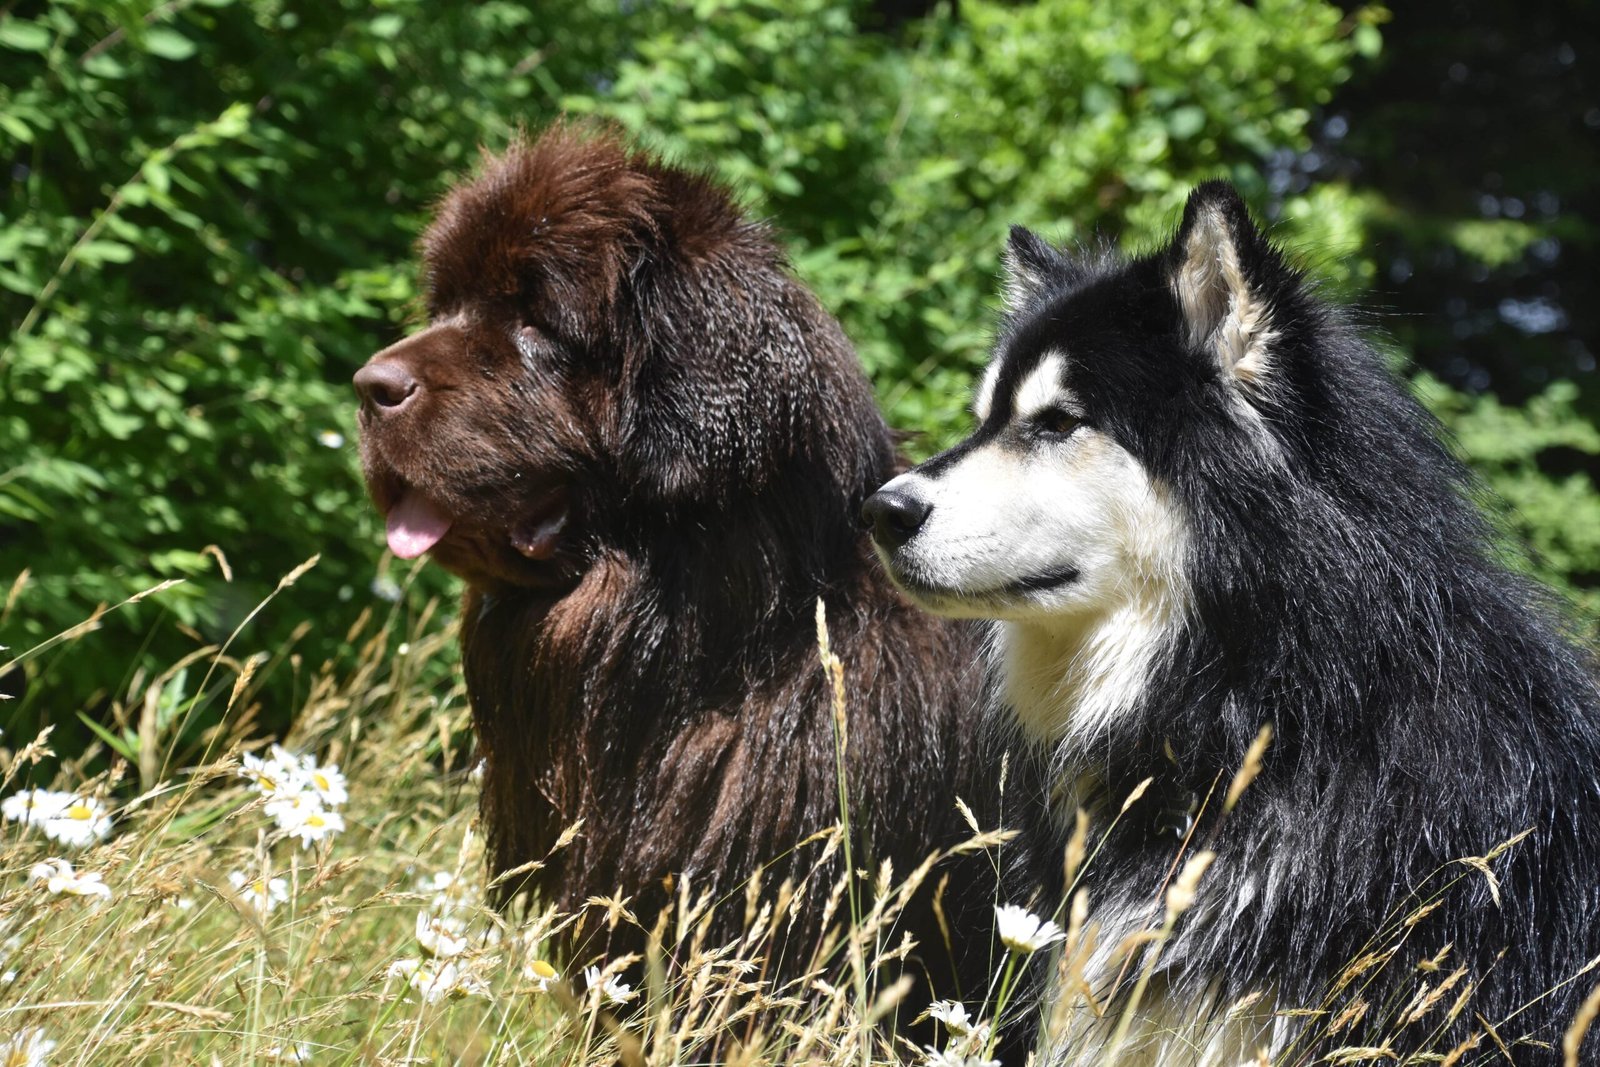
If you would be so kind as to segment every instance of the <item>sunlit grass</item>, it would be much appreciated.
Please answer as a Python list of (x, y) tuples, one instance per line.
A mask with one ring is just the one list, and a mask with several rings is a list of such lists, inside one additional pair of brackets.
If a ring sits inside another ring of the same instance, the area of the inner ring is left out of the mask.
[[(879, 976), (911, 947), (890, 936), (899, 911), (938, 857), (903, 876), (840, 878), (825, 897), (837, 930), (806, 977), (776, 988), (763, 977), (766, 944), (807, 896), (799, 886), (752, 883), (742, 907), (745, 934), (731, 946), (706, 943), (711, 901), (684, 881), (668, 915), (635, 917), (623, 901), (596, 899), (581, 916), (562, 914), (525, 900), (505, 914), (487, 908), (466, 704), (459, 686), (441, 692), (419, 681), (416, 665), (443, 654), (455, 635), (429, 613), (406, 635), (369, 616), (348, 637), (361, 650), (354, 667), (315, 674), (284, 738), (253, 737), (258, 671), (271, 656), (239, 657), (233, 643), (183, 665), (232, 690), (221, 723), (206, 732), (204, 760), (179, 767), (173, 752), (144, 749), (182, 731), (145, 729), (135, 741), (104, 735), (117, 750), (104, 774), (78, 778), (85, 753), (53, 753), (50, 734), (1, 740), (0, 796), (19, 797), (0, 832), (0, 1063), (421, 1062), (510, 1063), (883, 1062), (916, 1051), (886, 1024), (906, 988)], [(559, 958), (551, 938), (580, 922), (592, 929), (619, 922), (640, 923), (651, 936), (643, 988), (636, 988), (639, 959)], [(70, 803), (113, 818), (100, 832), (65, 838), (54, 821)], [(169, 720), (186, 714), (170, 670), (140, 685)], [(836, 826), (804, 844), (821, 879), (844, 841)], [(304, 798), (343, 829), (305, 832)], [(989, 830), (963, 848), (994, 848), (1004, 835)]]
[[(913, 870), (836, 873), (847, 840), (837, 825), (800, 844), (825, 892), (753, 876), (742, 899), (717, 904), (684, 880), (665, 915), (634, 916), (626, 900), (596, 897), (577, 915), (524, 900), (503, 914), (487, 907), (467, 706), (461, 689), (426, 682), (419, 666), (444, 655), (456, 636), (431, 607), (399, 634), (400, 615), (366, 617), (348, 634), (355, 665), (313, 673), (283, 738), (256, 737), (260, 672), (285, 656), (241, 656), (228, 644), (189, 661), (227, 701), (224, 714), (203, 736), (202, 758), (180, 763), (175, 722), (194, 708), (173, 697), (177, 669), (140, 682), (114, 717), (141, 725), (99, 753), (53, 754), (51, 736), (0, 738), (0, 797), (13, 798), (0, 829), (0, 1066), (124, 1063), (806, 1064), (827, 1067), (874, 1064), (990, 1065), (1000, 1033), (1037, 1009), (1050, 1043), (1090, 1042), (1105, 1063), (1146, 1064), (1145, 1051), (1188, 1023), (1153, 1008), (1155, 967), (1215, 857), (1199, 851), (1179, 856), (1152, 924), (1105, 945), (1081, 881), (1106, 833), (1081, 817), (1064, 853), (1068, 891), (1060, 907), (997, 908), (994, 975), (980, 999), (934, 1005), (943, 1032), (931, 1049), (897, 1033), (894, 1008), (908, 989), (892, 965), (914, 948), (894, 928), (908, 897), (936, 875), (937, 853)], [(1317, 1061), (1296, 1050), (1375, 1018), (1392, 1018), (1395, 1035), (1421, 1020), (1442, 1025), (1472, 1010), (1473, 980), (1444, 949), (1417, 970), (1415, 995), (1402, 1004), (1366, 1004), (1361, 988), (1397, 959), (1408, 935), (1453, 879), (1487, 877), (1513, 841), (1483, 857), (1464, 857), (1408, 915), (1392, 915), (1319, 1006), (1277, 1006), (1265, 992), (1211, 1014), (1261, 1031), (1288, 1019), (1303, 1035), (1263, 1064), (1393, 1061), (1385, 1046), (1351, 1046)], [(806, 975), (777, 987), (767, 979), (767, 947), (794, 912), (821, 899), (832, 932)], [(649, 934), (647, 958), (559, 957), (556, 935), (631, 922)], [(1057, 994), (1040, 1008), (1016, 997), (1021, 962), (1048, 951)], [(1471, 1047), (1440, 1047), (1415, 1063), (1479, 1063), (1498, 1038), (1487, 1019)], [(715, 906), (741, 908), (743, 935), (731, 945), (709, 944), (707, 919)], [(1138, 978), (1119, 1012), (1102, 1002), (1092, 974), (1108, 970)], [(1264, 733), (1221, 800), (1230, 812), (1258, 770), (1271, 735)], [(1011, 834), (975, 823), (962, 850), (1000, 850)], [(849, 676), (820, 632), (820, 662), (842, 701)], [(1600, 1012), (1600, 994), (1581, 1011), (1575, 1034)], [(295, 794), (335, 820), (312, 824)], [(110, 765), (104, 773), (83, 778), (78, 767)]]

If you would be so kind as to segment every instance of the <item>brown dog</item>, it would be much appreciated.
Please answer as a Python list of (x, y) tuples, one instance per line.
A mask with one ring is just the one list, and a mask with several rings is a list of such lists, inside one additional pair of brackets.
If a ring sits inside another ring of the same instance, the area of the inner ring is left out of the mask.
[[(619, 889), (646, 924), (667, 902), (673, 877), (741, 902), (721, 909), (715, 933), (724, 942), (739, 933), (745, 879), (768, 863), (767, 886), (801, 872), (794, 846), (840, 818), (829, 685), (819, 665), (813, 613), (821, 596), (848, 682), (847, 774), (857, 866), (875, 872), (886, 859), (901, 876), (932, 852), (969, 836), (955, 809), (958, 795), (983, 811), (999, 770), (978, 756), (981, 681), (974, 630), (919, 614), (893, 590), (876, 565), (856, 518), (864, 499), (897, 469), (894, 447), (849, 342), (789, 269), (773, 238), (713, 182), (630, 150), (614, 136), (555, 128), (534, 143), (518, 142), (448, 194), (421, 242), (429, 327), (378, 354), (358, 374), (364, 471), (397, 556), (431, 555), (466, 582), (462, 652), (476, 726), (486, 762), (482, 806), (495, 873), (546, 858), (561, 831), (582, 819), (582, 835), (518, 884), (568, 909)], [(995, 885), (987, 859), (954, 872), (942, 906), (957, 935), (970, 928), (973, 967), (962, 984), (981, 991)], [(940, 995), (958, 995), (944, 941), (925, 898), (904, 917)], [(784, 977), (806, 962), (820, 935), (821, 903), (805, 909), (772, 973)]]

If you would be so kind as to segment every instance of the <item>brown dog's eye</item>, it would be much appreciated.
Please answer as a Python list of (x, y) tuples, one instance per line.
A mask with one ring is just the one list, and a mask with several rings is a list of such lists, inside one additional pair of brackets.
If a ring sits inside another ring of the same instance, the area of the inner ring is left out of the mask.
[(1066, 437), (1075, 431), (1081, 424), (1081, 420), (1065, 410), (1058, 408), (1051, 408), (1041, 412), (1033, 418), (1032, 425), (1035, 432), (1042, 436), (1051, 437)]

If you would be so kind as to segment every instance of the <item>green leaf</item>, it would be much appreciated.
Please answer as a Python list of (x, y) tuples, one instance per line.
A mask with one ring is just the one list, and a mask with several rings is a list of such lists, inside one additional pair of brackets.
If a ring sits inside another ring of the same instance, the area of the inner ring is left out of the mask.
[(96, 736), (121, 757), (131, 763), (137, 764), (138, 760), (137, 740), (130, 741), (120, 738), (80, 711), (75, 713), (79, 720)]
[(33, 131), (12, 112), (8, 111), (0, 111), (0, 128), (21, 143), (33, 143), (34, 138)]
[(127, 67), (114, 55), (108, 51), (95, 55), (84, 61), (83, 66), (87, 72), (98, 77), (109, 79), (120, 79), (127, 73)]
[(1449, 238), (1458, 249), (1488, 266), (1501, 266), (1519, 261), (1530, 246), (1543, 236), (1540, 227), (1524, 222), (1505, 219), (1470, 219), (1457, 222), (1449, 229)]
[(152, 554), (150, 558), (151, 568), (160, 576), (186, 575), (193, 576), (205, 573), (211, 569), (210, 559), (202, 554), (186, 550), (174, 549)]
[(188, 667), (180, 670), (164, 685), (159, 697), (156, 713), (156, 725), (158, 733), (164, 733), (179, 716), (187, 699), (187, 689)]
[(376, 37), (387, 40), (396, 39), (404, 27), (405, 21), (400, 14), (388, 13), (373, 18), (368, 25), (369, 31)]
[(164, 165), (152, 160), (143, 169), (143, 175), (150, 188), (158, 193), (164, 194), (170, 191), (171, 182), (170, 173)]
[(1141, 66), (1131, 55), (1124, 53), (1117, 53), (1106, 57), (1104, 69), (1106, 76), (1112, 83), (1123, 86), (1130, 86), (1139, 82), (1142, 76)]
[(87, 265), (97, 265), (103, 263), (127, 263), (135, 257), (133, 249), (122, 243), (103, 240), (93, 240), (78, 246), (76, 252), (76, 258)]
[(1376, 26), (1366, 23), (1362, 23), (1355, 28), (1353, 35), (1353, 41), (1356, 51), (1364, 58), (1370, 60), (1377, 58), (1382, 50), (1382, 33)]
[(41, 521), (53, 515), (55, 510), (40, 497), (16, 483), (0, 484), (0, 514), (5, 514), (24, 521)]
[(1204, 129), (1206, 121), (1206, 112), (1198, 106), (1189, 105), (1177, 108), (1168, 115), (1167, 122), (1168, 129), (1174, 138), (1187, 139), (1199, 133)]
[(38, 23), (7, 16), (0, 23), (0, 45), (21, 51), (42, 52), (48, 48), (52, 39), (50, 31), (44, 26)]
[(187, 59), (194, 55), (198, 49), (192, 40), (170, 27), (158, 26), (150, 29), (145, 36), (144, 47), (147, 52), (165, 59), (179, 61)]

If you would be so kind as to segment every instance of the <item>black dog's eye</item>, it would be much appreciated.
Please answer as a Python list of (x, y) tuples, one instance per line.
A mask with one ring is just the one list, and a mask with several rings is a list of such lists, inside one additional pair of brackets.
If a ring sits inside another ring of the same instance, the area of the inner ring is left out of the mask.
[(1050, 408), (1039, 413), (1031, 419), (1033, 429), (1037, 434), (1047, 437), (1066, 437), (1075, 431), (1081, 424), (1081, 419), (1061, 408)]

